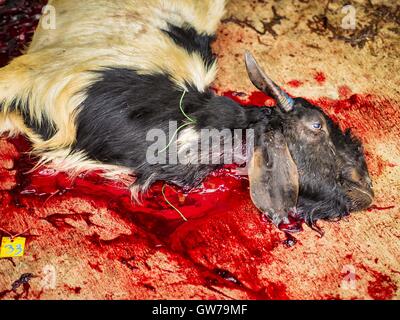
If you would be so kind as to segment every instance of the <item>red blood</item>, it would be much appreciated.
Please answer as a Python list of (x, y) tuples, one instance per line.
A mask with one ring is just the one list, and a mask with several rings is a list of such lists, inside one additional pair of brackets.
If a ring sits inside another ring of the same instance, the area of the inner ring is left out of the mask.
[(270, 282), (267, 288), (266, 287), (266, 292), (268, 292), (267, 299), (274, 300), (288, 300), (289, 298), (287, 294), (286, 293), (286, 285), (282, 283), (276, 283)]
[[(247, 94), (239, 92), (229, 90), (224, 92), (223, 95), (230, 98), (239, 103), (243, 103), (246, 99), (244, 98), (247, 98)], [(218, 93), (218, 90), (214, 89), (217, 93)]]
[[(27, 202), (42, 203), (53, 197), (77, 196), (81, 198), (94, 198), (101, 202), (106, 196), (111, 206), (114, 198), (118, 203), (118, 207), (124, 211), (145, 212), (154, 218), (160, 218), (166, 222), (171, 221), (175, 227), (184, 222), (178, 213), (169, 206), (162, 195), (162, 183), (156, 184), (143, 198), (143, 205), (134, 204), (130, 197), (128, 189), (117, 183), (108, 181), (100, 177), (100, 172), (82, 175), (72, 180), (64, 173), (55, 173), (46, 169), (41, 169), (28, 173), (34, 164), (34, 160), (22, 155), (16, 165), (18, 183), (16, 188), (10, 192), (17, 207), (26, 205)], [(230, 194), (235, 193), (244, 197), (248, 192), (248, 180), (246, 176), (238, 176), (234, 174), (233, 168), (226, 167), (214, 172), (196, 189), (187, 194), (172, 187), (166, 188), (165, 193), (168, 200), (175, 206), (179, 207), (184, 215), (189, 219), (198, 218), (210, 211), (226, 210), (226, 206), (221, 207), (219, 203), (226, 203)], [(27, 141), (21, 138), (10, 140), (23, 155), (27, 153)], [(63, 215), (52, 215), (49, 221), (60, 228), (63, 224)], [(77, 216), (67, 216), (71, 219), (82, 219), (87, 220), (87, 215), (81, 214)], [(165, 233), (165, 225), (161, 227)]]
[(368, 287), (368, 293), (373, 299), (378, 300), (389, 300), (393, 298), (397, 290), (397, 286), (388, 275), (382, 274), (376, 271), (371, 270), (372, 274), (373, 274), (375, 279), (369, 282)]
[[(24, 138), (9, 139), (17, 150), (8, 146), (9, 156), (2, 154), (2, 158), (15, 159), (15, 166), (9, 169), (17, 184), (11, 190), (2, 192), (0, 198), (0, 207), (8, 207), (4, 217), (22, 209), (29, 210), (39, 208), (48, 202), (64, 201), (82, 199), (94, 204), (96, 208), (109, 208), (116, 217), (121, 218), (133, 228), (139, 227), (155, 237), (151, 240), (153, 248), (171, 248), (185, 259), (192, 261), (206, 268), (202, 273), (204, 285), (210, 285), (207, 279), (222, 286), (236, 286), (245, 291), (254, 298), (265, 298), (284, 299), (287, 295), (282, 285), (272, 283), (266, 287), (261, 285), (256, 275), (257, 264), (248, 263), (242, 255), (241, 249), (230, 248), (226, 252), (219, 250), (220, 244), (226, 242), (225, 234), (246, 234), (242, 225), (237, 223), (236, 217), (242, 215), (247, 220), (250, 216), (245, 212), (237, 211), (237, 208), (251, 208), (253, 217), (258, 217), (257, 211), (252, 205), (249, 197), (247, 177), (234, 175), (233, 167), (222, 168), (209, 176), (199, 188), (187, 194), (174, 187), (166, 188), (166, 195), (169, 201), (179, 208), (188, 219), (190, 223), (185, 223), (176, 211), (167, 204), (161, 193), (162, 183), (156, 184), (144, 198), (142, 206), (132, 203), (129, 192), (116, 183), (106, 181), (100, 177), (98, 173), (83, 175), (72, 181), (64, 174), (45, 169), (27, 173), (35, 163), (35, 159), (30, 159), (25, 151), (29, 151), (30, 145)], [(360, 95), (339, 101), (320, 98), (316, 103), (322, 106), (324, 110), (336, 118), (343, 127), (353, 127), (356, 133), (364, 132), (363, 140), (373, 133), (366, 128), (373, 126), (366, 115), (362, 121), (358, 113), (360, 109), (367, 114), (377, 112), (378, 118), (383, 117), (378, 111), (381, 100), (368, 95)], [(107, 255), (108, 259), (119, 261), (130, 269), (135, 270), (134, 261), (130, 260), (135, 254), (135, 249), (129, 244), (134, 241), (134, 236), (120, 236), (114, 240), (103, 240), (97, 234), (82, 238), (81, 245), (88, 246), (93, 254), (98, 253), (99, 257)], [(263, 234), (270, 234), (270, 243), (258, 243), (256, 239), (241, 237), (240, 246), (250, 252), (251, 257), (263, 257), (263, 264), (268, 262), (268, 252), (283, 244), (271, 223), (262, 224), (261, 219), (257, 218), (257, 224), (263, 228)], [(91, 226), (91, 212), (81, 212), (66, 214), (56, 214), (43, 218), (56, 228), (60, 233), (69, 233), (74, 227), (70, 223), (82, 221)], [(3, 219), (1, 227), (11, 232), (22, 232), (24, 228), (19, 228), (10, 221)], [(218, 255), (218, 265), (206, 263), (202, 256), (213, 256)], [(97, 272), (103, 269), (95, 262), (91, 262), (90, 267)], [(283, 245), (290, 247), (296, 241), (290, 238)], [(222, 226), (229, 226), (229, 231), (224, 231)], [(35, 239), (30, 236), (27, 245)], [(254, 102), (246, 97), (249, 104)], [(223, 271), (213, 271), (216, 267)], [(243, 98), (243, 94), (236, 97)]]
[(319, 85), (323, 85), (325, 83), (326, 79), (326, 77), (324, 73), (322, 72), (316, 72), (314, 75), (314, 79)]
[[(399, 102), (392, 102), (387, 99), (369, 94), (355, 94), (346, 99), (336, 100), (326, 98), (322, 98), (312, 101), (317, 105), (321, 106), (326, 113), (344, 129), (350, 128), (354, 134), (364, 142), (383, 140), (394, 135), (400, 136), (399, 115), (398, 111), (400, 107)], [(373, 177), (381, 174), (385, 171), (398, 165), (382, 159), (379, 155), (373, 153), (366, 149), (365, 152), (370, 173)]]
[(375, 210), (382, 211), (389, 210), (395, 208), (395, 206), (380, 207), (375, 205), (373, 205), (367, 209), (370, 212)]
[(272, 106), (275, 104), (274, 100), (262, 92), (258, 91), (254, 91), (256, 92), (252, 92), (247, 101), (247, 103), (252, 105), (261, 106), (265, 105), (266, 106)]
[(73, 292), (73, 293), (78, 295), (79, 294), (81, 293), (82, 288), (80, 287), (71, 287), (67, 285), (64, 285), (65, 288), (69, 291)]
[(99, 263), (93, 263), (89, 261), (88, 263), (90, 267), (94, 270), (98, 271), (99, 272), (103, 272), (101, 268)]
[(243, 105), (264, 106), (274, 106), (276, 101), (264, 93), (260, 91), (257, 91), (253, 92), (249, 95), (240, 92), (232, 91), (225, 91), (223, 92), (219, 92), (223, 95), (230, 98)]
[(337, 294), (335, 295), (326, 295), (324, 296), (324, 300), (343, 300), (339, 297), (341, 296)]
[(343, 85), (339, 87), (338, 90), (339, 95), (340, 99), (345, 99), (349, 98), (352, 94), (352, 92), (350, 88), (346, 85)]
[(304, 83), (304, 82), (297, 80), (292, 80), (288, 82), (287, 81), (287, 85), (291, 86), (289, 87), (297, 88), (303, 85)]
[[(89, 227), (96, 226), (91, 220), (96, 213), (67, 207), (68, 214), (57, 213), (42, 217), (36, 215), (44, 205), (58, 209), (58, 205), (83, 200), (99, 210), (107, 208), (116, 220), (121, 219), (132, 230), (144, 230), (143, 233), (134, 232), (130, 235), (123, 234), (112, 240), (105, 240), (97, 233), (81, 237), (78, 245), (91, 251), (91, 260), (86, 263), (97, 274), (102, 274), (102, 267), (98, 261), (105, 257), (111, 261), (117, 261), (132, 272), (138, 271), (135, 258), (139, 250), (167, 250), (174, 253), (178, 266), (189, 261), (196, 276), (185, 275), (188, 283), (201, 284), (209, 288), (218, 285), (245, 291), (252, 299), (289, 299), (285, 283), (260, 280), (257, 275), (259, 266), (273, 262), (275, 258), (270, 252), (282, 244), (281, 233), (269, 223), (261, 223), (258, 212), (250, 201), (247, 177), (234, 175), (232, 167), (225, 167), (211, 174), (199, 188), (188, 194), (176, 188), (166, 188), (166, 198), (179, 208), (190, 221), (186, 224), (177, 212), (167, 204), (161, 193), (162, 183), (157, 183), (143, 198), (143, 203), (139, 205), (132, 202), (128, 190), (117, 183), (112, 183), (101, 178), (99, 172), (81, 176), (72, 181), (65, 174), (43, 169), (28, 173), (36, 161), (27, 155), (31, 145), (24, 139), (20, 137), (10, 140), (12, 145), (0, 150), (0, 200), (1, 228), (11, 233), (23, 232), (27, 226), (15, 222), (22, 220), (24, 215), (30, 216), (30, 221), (47, 221), (57, 232), (50, 235), (54, 241), (66, 245), (60, 248), (60, 254), (64, 254), (70, 238), (66, 237), (74, 228), (74, 223), (84, 223)], [(396, 105), (389, 101), (369, 95), (349, 95), (343, 90), (343, 100), (333, 100), (322, 98), (316, 101), (327, 112), (344, 127), (351, 127), (365, 141), (372, 135), (382, 134), (377, 125), (381, 121), (395, 124), (387, 128), (397, 128)], [(21, 49), (31, 38), (37, 19), (34, 15), (40, 12), (40, 4), (46, 1), (17, 1), (17, 8), (8, 8), (0, 3), (0, 23), (5, 33), (0, 33), (0, 65), (4, 65), (10, 58), (19, 55)], [(274, 105), (273, 99), (258, 91), (249, 94), (230, 91), (223, 93), (244, 105)], [(369, 284), (370, 297), (390, 298), (396, 289), (389, 277), (381, 275)], [(27, 234), (27, 249), (33, 241), (45, 239), (49, 235), (30, 230)], [(257, 238), (248, 236), (248, 223), (261, 234), (267, 235), (261, 242)], [(22, 285), (24, 290), (22, 298), (28, 297), (30, 284), (25, 281)], [(142, 286), (154, 291), (155, 287), (143, 277)], [(297, 240), (289, 235), (284, 246), (292, 246)], [(325, 75), (321, 73), (314, 78), (321, 84), (325, 81)], [(0, 299), (12, 294), (12, 290), (0, 291)], [(68, 289), (77, 295), (82, 291), (79, 286)], [(137, 246), (132, 246), (139, 236), (146, 238)], [(374, 160), (375, 155), (368, 154), (369, 161)], [(381, 162), (388, 167), (394, 165)], [(0, 230), (0, 236), (7, 234)], [(35, 228), (35, 224), (28, 227)]]
[(4, 290), (0, 292), (0, 299), (2, 299), (8, 295), (8, 294), (12, 292), (12, 290)]

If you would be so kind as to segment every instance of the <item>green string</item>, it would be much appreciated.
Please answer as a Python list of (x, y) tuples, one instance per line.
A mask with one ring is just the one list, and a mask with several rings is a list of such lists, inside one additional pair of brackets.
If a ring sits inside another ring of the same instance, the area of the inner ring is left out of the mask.
[(161, 153), (168, 149), (172, 143), (175, 137), (180, 130), (185, 127), (191, 124), (192, 123), (186, 123), (182, 125), (181, 125), (175, 132), (169, 142), (167, 146), (158, 152)]
[[(183, 109), (183, 101), (185, 96), (187, 92), (188, 91), (184, 90), (180, 99), (179, 106), (181, 112), (188, 121), (189, 122), (185, 123), (178, 128), (174, 133), (169, 142), (167, 146), (160, 151), (158, 152), (161, 153), (168, 149), (172, 143), (175, 137), (181, 129), (187, 126), (196, 122), (196, 121), (187, 115)], [(174, 206), (167, 198), (165, 194), (165, 189), (167, 185), (165, 182), (162, 188), (162, 194), (166, 203), (176, 211), (182, 218), (186, 223), (188, 220), (179, 209)]]
[(171, 206), (178, 214), (179, 212), (179, 214), (186, 223), (188, 220), (179, 209), (176, 208), (167, 198), (165, 194), (165, 189), (167, 185), (165, 182), (162, 189), (162, 194), (167, 204)]
[(183, 107), (183, 100), (187, 92), (188, 91), (184, 90), (182, 95), (180, 99), (180, 104), (179, 102), (180, 109), (182, 113), (189, 121), (189, 122), (194, 123), (195, 121), (195, 120), (191, 118), (184, 112)]
[(169, 142), (166, 147), (159, 151), (159, 153), (161, 153), (168, 149), (172, 143), (175, 137), (181, 129), (187, 126), (196, 122), (197, 121), (193, 119), (187, 115), (183, 109), (183, 101), (185, 96), (187, 92), (188, 91), (184, 90), (180, 99), (179, 106), (181, 112), (184, 116), (189, 122), (182, 125), (175, 131)]

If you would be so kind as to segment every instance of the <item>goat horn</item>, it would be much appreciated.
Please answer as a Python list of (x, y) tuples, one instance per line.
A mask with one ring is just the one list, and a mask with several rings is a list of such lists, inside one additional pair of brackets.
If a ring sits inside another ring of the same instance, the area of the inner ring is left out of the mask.
[(294, 102), (292, 98), (277, 85), (267, 76), (259, 65), (254, 57), (250, 52), (246, 51), (245, 54), (245, 62), (247, 71), (250, 79), (255, 86), (260, 90), (266, 93), (272, 97), (276, 100), (277, 106), (285, 112), (289, 112), (293, 110), (294, 106)]

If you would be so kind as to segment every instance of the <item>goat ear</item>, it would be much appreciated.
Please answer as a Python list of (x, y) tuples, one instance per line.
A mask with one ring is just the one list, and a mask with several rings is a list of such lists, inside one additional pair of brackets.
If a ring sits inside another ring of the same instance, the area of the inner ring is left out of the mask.
[(273, 223), (278, 226), (282, 223), (288, 223), (288, 212), (295, 212), (299, 190), (299, 179), (297, 167), (291, 156), (285, 137), (279, 130), (271, 130), (261, 134), (256, 138), (255, 145), (249, 168), (250, 192), (252, 200), (256, 207), (264, 214), (270, 217)]

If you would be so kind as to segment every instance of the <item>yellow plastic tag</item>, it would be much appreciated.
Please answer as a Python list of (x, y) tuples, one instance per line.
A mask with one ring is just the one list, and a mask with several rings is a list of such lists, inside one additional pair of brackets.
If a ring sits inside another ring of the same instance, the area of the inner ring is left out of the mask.
[(26, 238), (22, 237), (17, 237), (12, 239), (9, 237), (3, 237), (0, 249), (0, 258), (21, 257), (25, 254), (24, 253)]

